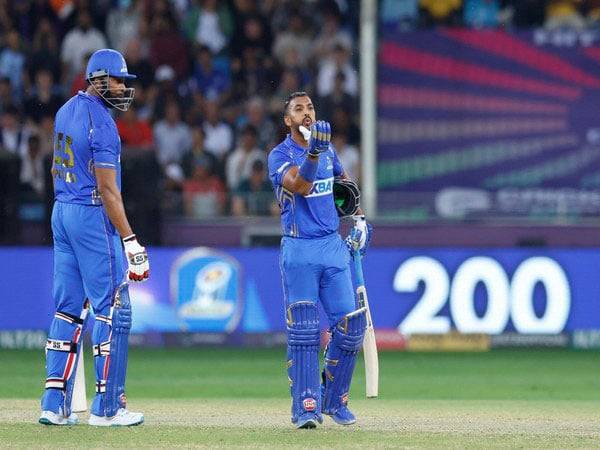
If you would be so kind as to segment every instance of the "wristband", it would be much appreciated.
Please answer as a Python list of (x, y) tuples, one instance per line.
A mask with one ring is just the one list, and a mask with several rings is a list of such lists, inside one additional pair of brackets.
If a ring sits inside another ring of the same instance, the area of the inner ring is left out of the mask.
[(123, 243), (136, 240), (136, 235), (134, 234), (132, 234), (122, 239)]
[(313, 160), (307, 157), (300, 167), (299, 173), (306, 181), (313, 182), (316, 177), (318, 166), (318, 160)]

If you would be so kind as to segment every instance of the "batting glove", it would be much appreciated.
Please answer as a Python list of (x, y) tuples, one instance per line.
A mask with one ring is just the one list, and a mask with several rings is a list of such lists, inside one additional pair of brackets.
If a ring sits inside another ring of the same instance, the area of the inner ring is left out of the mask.
[(323, 152), (328, 150), (331, 139), (331, 127), (328, 121), (316, 121), (310, 128), (310, 133), (304, 126), (299, 128), (306, 140), (309, 140), (309, 148), (308, 153), (312, 156), (319, 156)]
[(372, 236), (372, 227), (366, 220), (364, 215), (353, 216), (354, 222), (354, 226), (345, 240), (345, 242), (351, 254), (353, 256), (356, 249), (360, 251), (361, 256), (365, 256), (369, 244)]
[(149, 265), (148, 256), (145, 248), (139, 244), (135, 235), (134, 234), (123, 239), (124, 247), (128, 262), (128, 271), (127, 276), (130, 281), (141, 282), (149, 278)]

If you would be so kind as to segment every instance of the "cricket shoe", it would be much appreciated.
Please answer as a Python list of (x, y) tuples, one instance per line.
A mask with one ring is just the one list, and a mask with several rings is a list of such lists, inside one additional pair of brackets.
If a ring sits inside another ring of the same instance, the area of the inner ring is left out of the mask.
[(329, 414), (332, 419), (338, 424), (343, 425), (350, 425), (356, 422), (356, 418), (352, 412), (346, 406), (342, 406), (333, 413), (334, 414)]
[(51, 411), (46, 410), (42, 412), (38, 421), (40, 424), (47, 425), (77, 425), (79, 422), (78, 416), (74, 413), (67, 417), (61, 414), (58, 414)]
[(120, 408), (113, 417), (99, 416), (91, 414), (88, 421), (89, 425), (94, 426), (103, 426), (107, 427), (114, 426), (134, 426), (142, 424), (144, 421), (144, 417), (143, 413), (131, 412), (124, 408)]
[(303, 413), (294, 423), (297, 429), (312, 429), (317, 427), (317, 423), (322, 423), (323, 421), (322, 417), (315, 413)]

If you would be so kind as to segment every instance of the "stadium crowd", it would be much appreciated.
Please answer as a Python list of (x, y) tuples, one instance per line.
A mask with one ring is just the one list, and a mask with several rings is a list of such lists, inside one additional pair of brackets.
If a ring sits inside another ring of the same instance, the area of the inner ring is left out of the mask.
[[(65, 100), (86, 87), (84, 70), (88, 56), (99, 48), (112, 47), (124, 53), (131, 73), (137, 74), (135, 100), (128, 112), (115, 116), (122, 141), (126, 183), (158, 183), (159, 205), (162, 215), (201, 218), (219, 215), (269, 215), (278, 213), (266, 172), (266, 154), (286, 133), (281, 118), (284, 98), (292, 91), (306, 90), (315, 101), (319, 117), (329, 120), (335, 133), (333, 142), (343, 164), (352, 177), (359, 178), (358, 73), (358, 41), (359, 0), (29, 0), (1, 1), (0, 6), (0, 161), (18, 158), (19, 203), (51, 202), (51, 181), (47, 174), (53, 151), (53, 116)], [(421, 26), (442, 25), (493, 26), (585, 26), (600, 17), (600, 0), (380, 0), (379, 11), (382, 22), (410, 29)], [(33, 209), (20, 215), (37, 216)], [(156, 205), (156, 198), (144, 199)]]
[(127, 113), (115, 115), (123, 146), (123, 159), (153, 155), (157, 163), (165, 213), (199, 218), (231, 213), (235, 215), (277, 213), (266, 172), (266, 152), (280, 141), (285, 131), (281, 118), (284, 97), (292, 91), (305, 90), (312, 94), (322, 117), (327, 117), (335, 126), (337, 151), (350, 173), (357, 176), (359, 134), (356, 124), (358, 81), (355, 57), (355, 31), (357, 2), (343, 2), (343, 9), (334, 1), (305, 2), (236, 0), (232, 1), (203, 0), (195, 1), (140, 0), (94, 1), (0, 1), (0, 29), (4, 40), (0, 56), (0, 100), (2, 152), (20, 157), (21, 198), (43, 198), (48, 187), (44, 181), (44, 158), (49, 159), (52, 152), (53, 116), (65, 100), (86, 87), (85, 70), (87, 58), (98, 48), (111, 47), (124, 53), (130, 72), (139, 76), (131, 85), (135, 90), (135, 101)]

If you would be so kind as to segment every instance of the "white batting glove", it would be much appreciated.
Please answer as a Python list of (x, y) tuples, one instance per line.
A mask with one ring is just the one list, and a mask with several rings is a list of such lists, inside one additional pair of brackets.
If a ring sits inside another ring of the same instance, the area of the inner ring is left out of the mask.
[(364, 215), (355, 215), (353, 217), (354, 223), (354, 227), (362, 233), (360, 233), (359, 244), (358, 249), (363, 250), (367, 242), (369, 231), (367, 228), (367, 223), (366, 219)]
[(123, 239), (124, 247), (128, 262), (128, 271), (127, 276), (130, 281), (141, 282), (149, 278), (149, 265), (148, 256), (145, 248), (139, 244), (135, 235), (135, 233)]

